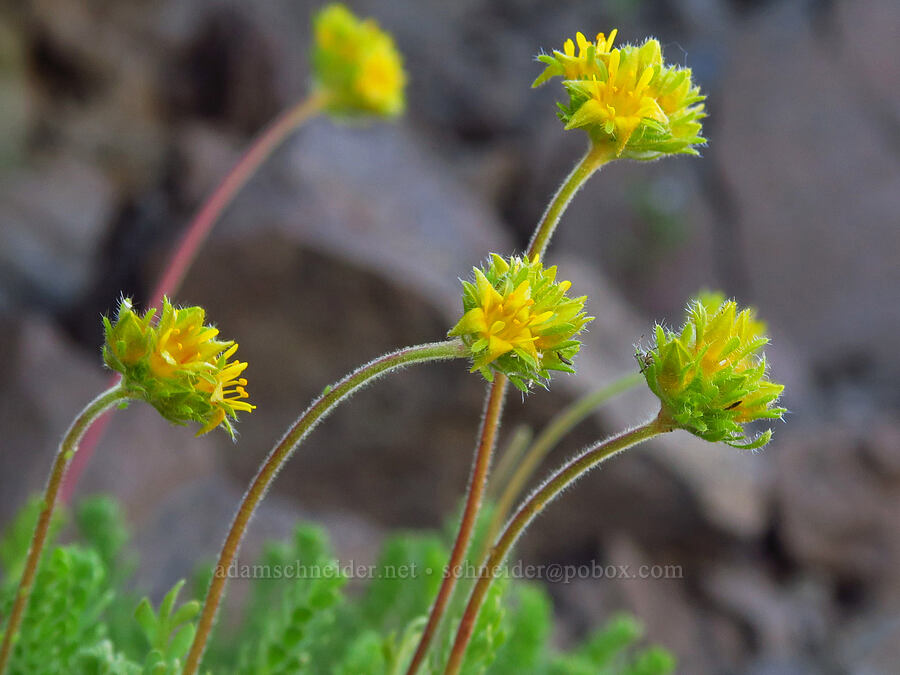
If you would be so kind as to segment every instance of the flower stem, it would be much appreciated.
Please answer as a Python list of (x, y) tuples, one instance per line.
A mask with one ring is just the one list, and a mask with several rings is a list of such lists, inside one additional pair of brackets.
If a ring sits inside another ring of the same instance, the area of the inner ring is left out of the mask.
[[(536, 469), (562, 438), (577, 425), (607, 401), (643, 381), (643, 376), (639, 373), (631, 373), (614, 382), (580, 398), (557, 414), (535, 439), (503, 489), (501, 496), (497, 499), (495, 511), (485, 539), (485, 547), (489, 546), (506, 520), (512, 507)], [(481, 561), (487, 553), (485, 549), (474, 559)]]
[(615, 157), (614, 151), (609, 146), (592, 143), (586, 154), (576, 165), (559, 188), (546, 210), (528, 245), (527, 254), (530, 259), (535, 255), (543, 256), (545, 251), (562, 215), (577, 192), (596, 171), (606, 163)]
[[(268, 157), (300, 126), (322, 110), (327, 100), (323, 94), (312, 94), (283, 113), (260, 133), (210, 196), (206, 200), (185, 229), (166, 264), (151, 295), (150, 307), (161, 308), (163, 297), (171, 296), (176, 292), (217, 220)], [(109, 420), (108, 416), (103, 416), (90, 429), (86, 435), (82, 449), (73, 462), (62, 488), (61, 498), (65, 502), (70, 501), (76, 485), (89, 459), (104, 433)], [(121, 380), (119, 374), (111, 377), (110, 386)]]
[(85, 432), (94, 420), (118, 402), (127, 398), (127, 394), (120, 385), (116, 384), (104, 392), (87, 405), (75, 419), (65, 435), (57, 452), (44, 493), (42, 507), (34, 533), (17, 593), (3, 637), (2, 647), (0, 647), (0, 675), (4, 673), (11, 657), (13, 644), (26, 608), (47, 536), (62, 480)]
[(510, 550), (524, 530), (547, 505), (574, 482), (606, 459), (630, 447), (672, 429), (667, 420), (661, 415), (649, 422), (589, 448), (561, 468), (519, 508), (497, 540), (485, 562), (479, 570), (479, 576), (460, 622), (444, 675), (456, 675), (460, 670), (468, 643), (471, 637), (479, 611), (489, 588)]
[[(453, 570), (460, 562), (470, 542), (473, 526), (477, 520), (502, 412), (502, 404), (509, 380), (499, 372), (489, 387), (485, 413), (473, 464), (475, 468), (470, 479), (461, 524), (453, 547), (448, 573), (444, 577), (436, 599), (431, 609), (428, 621), (406, 675), (415, 675), (424, 659), (451, 596), (457, 580)], [(609, 148), (592, 144), (588, 151), (565, 180), (553, 198), (536, 228), (526, 253), (527, 257), (542, 256), (561, 217), (577, 191), (594, 172), (613, 157)], [(483, 472), (475, 471), (483, 467)]]
[(323, 94), (312, 94), (284, 112), (260, 133), (192, 219), (174, 250), (151, 296), (150, 307), (160, 307), (164, 296), (171, 295), (181, 284), (186, 273), (216, 221), (269, 156), (300, 126), (321, 111), (327, 99)]
[(216, 615), (228, 575), (228, 568), (234, 560), (249, 522), (278, 472), (313, 428), (339, 404), (363, 386), (380, 376), (404, 366), (431, 361), (467, 357), (470, 351), (459, 339), (405, 348), (382, 356), (356, 370), (325, 390), (296, 421), (265, 459), (242, 500), (221, 550), (199, 620), (195, 637), (185, 663), (182, 675), (193, 675), (198, 667)]
[(411, 675), (417, 671), (424, 659), (454, 589), (458, 576), (457, 571), (462, 563), (476, 523), (490, 466), (492, 452), (506, 391), (505, 376), (501, 374), (496, 374), (494, 383), (488, 390), (478, 445), (474, 460), (468, 488), (468, 492), (457, 536), (451, 554), (446, 573), (430, 613), (429, 618), (413, 657), (407, 670), (407, 675)]

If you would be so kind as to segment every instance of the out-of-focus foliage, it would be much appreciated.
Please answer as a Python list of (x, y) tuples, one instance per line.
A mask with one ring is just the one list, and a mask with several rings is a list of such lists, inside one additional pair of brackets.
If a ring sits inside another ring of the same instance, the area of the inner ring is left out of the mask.
[[(449, 555), (443, 538), (435, 535), (399, 534), (388, 539), (375, 566), (350, 569), (336, 560), (324, 533), (314, 526), (299, 526), (291, 541), (268, 544), (260, 561), (228, 572), (255, 578), (242, 623), (236, 629), (219, 631), (206, 654), (204, 672), (256, 675), (296, 674), (385, 675), (403, 671), (415, 648)], [(82, 542), (49, 549), (41, 565), (11, 664), (11, 673), (78, 673), (88, 675), (176, 675), (193, 638), (199, 603), (194, 599), (177, 603), (185, 582), (179, 580), (156, 608), (147, 597), (139, 601), (124, 589), (133, 563), (124, 550), (129, 536), (115, 502), (105, 498), (93, 498), (78, 507), (75, 519)], [(540, 675), (665, 675), (674, 669), (673, 657), (660, 648), (640, 649), (641, 628), (633, 618), (618, 617), (570, 653), (560, 654), (548, 645), (553, 610), (547, 593), (538, 586), (504, 579), (494, 584), (480, 614), (463, 669), (464, 674), (511, 675), (528, 672)], [(12, 604), (16, 577), (29, 545), (28, 533), (39, 509), (30, 503), (0, 541), (0, 557), (4, 572), (0, 608), (5, 616)], [(442, 635), (421, 673), (441, 673), (449, 647), (450, 630)], [(447, 628), (457, 625), (470, 581), (464, 579), (451, 607)], [(362, 595), (344, 592), (350, 576), (370, 576)]]

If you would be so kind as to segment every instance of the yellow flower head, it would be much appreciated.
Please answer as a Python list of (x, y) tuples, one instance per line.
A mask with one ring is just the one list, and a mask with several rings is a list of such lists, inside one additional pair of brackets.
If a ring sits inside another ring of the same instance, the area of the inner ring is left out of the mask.
[(568, 105), (560, 105), (559, 115), (567, 129), (581, 128), (587, 132), (594, 144), (610, 146), (613, 156), (644, 160), (655, 159), (668, 154), (697, 154), (696, 146), (703, 143), (700, 120), (705, 116), (702, 95), (692, 82), (690, 69), (664, 64), (658, 40), (649, 39), (639, 46), (625, 44), (615, 49), (612, 45), (617, 31), (613, 30), (608, 37), (601, 33), (595, 42), (589, 42), (580, 32), (576, 36), (578, 51), (576, 56), (574, 43), (570, 40), (565, 43), (563, 51), (537, 57), (547, 66), (532, 86), (537, 86), (555, 77), (561, 77), (569, 97)]
[(532, 261), (514, 256), (507, 260), (493, 253), (487, 269), (474, 268), (475, 283), (463, 282), (464, 291), (463, 298), (464, 315), (448, 335), (461, 337), (471, 351), (473, 361), (472, 372), (479, 370), (488, 381), (492, 381), (494, 372), (504, 373), (519, 389), (526, 391), (533, 382), (542, 383), (548, 379), (550, 370), (574, 372), (570, 362), (580, 348), (580, 342), (574, 338), (593, 317), (588, 317), (583, 310), (586, 297), (569, 298), (566, 294), (571, 285), (568, 281), (556, 282), (557, 267), (544, 268), (537, 258)]
[(753, 309), (738, 310), (735, 302), (723, 300), (720, 294), (704, 294), (689, 306), (687, 320), (679, 334), (656, 325), (656, 347), (638, 355), (650, 389), (661, 399), (664, 412), (676, 425), (710, 441), (723, 441), (736, 447), (756, 448), (766, 444), (772, 436), (771, 428), (753, 440), (748, 438), (741, 425), (759, 419), (781, 419), (786, 409), (773, 407), (784, 387), (766, 379), (766, 361), (758, 351), (770, 341), (765, 335), (765, 325), (756, 319)]
[(205, 311), (199, 307), (176, 308), (165, 298), (160, 318), (154, 325), (155, 309), (141, 316), (135, 312), (130, 299), (122, 299), (114, 324), (104, 317), (105, 341), (103, 350), (104, 360), (109, 367), (123, 375), (123, 385), (133, 398), (144, 400), (152, 405), (169, 421), (178, 424), (194, 421), (203, 425), (198, 435), (206, 433), (221, 424), (233, 438), (234, 432), (230, 419), (236, 419), (238, 411), (251, 412), (256, 407), (247, 402), (246, 380), (240, 376), (246, 367), (246, 362), (229, 361), (239, 346), (235, 342), (217, 340), (218, 329), (205, 324)]
[(405, 106), (404, 92), (406, 80), (402, 59), (390, 35), (381, 30), (373, 19), (359, 20), (343, 4), (331, 4), (320, 10), (314, 19), (314, 42), (312, 58), (316, 89), (326, 96), (328, 111), (343, 116), (371, 115), (393, 117), (402, 113)]

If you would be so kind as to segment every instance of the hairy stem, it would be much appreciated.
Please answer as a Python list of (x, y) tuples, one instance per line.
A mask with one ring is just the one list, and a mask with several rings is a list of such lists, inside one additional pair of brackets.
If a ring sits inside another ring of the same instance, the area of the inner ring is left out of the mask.
[(541, 511), (566, 488), (606, 459), (630, 447), (671, 429), (669, 423), (661, 415), (650, 422), (590, 447), (561, 468), (521, 506), (509, 522), (492, 549), (486, 560), (479, 570), (479, 577), (473, 589), (459, 626), (444, 675), (456, 675), (459, 671), (481, 607), (489, 588), (510, 550), (524, 530)]
[(405, 348), (382, 356), (346, 376), (319, 396), (291, 427), (282, 439), (276, 444), (262, 464), (241, 502), (225, 540), (207, 593), (194, 640), (184, 666), (183, 675), (192, 675), (196, 672), (206, 645), (225, 586), (229, 567), (237, 555), (244, 534), (257, 506), (263, 498), (278, 472), (313, 428), (339, 404), (363, 386), (380, 376), (407, 365), (469, 356), (468, 348), (459, 340), (453, 340)]
[(577, 192), (591, 176), (604, 164), (614, 158), (614, 152), (609, 146), (592, 143), (587, 152), (574, 168), (561, 185), (548, 206), (530, 241), (527, 251), (528, 258), (538, 255), (542, 257), (559, 222), (562, 215)]
[(476, 523), (482, 500), (498, 425), (501, 415), (506, 388), (503, 375), (497, 374), (493, 386), (489, 387), (478, 443), (468, 487), (468, 492), (458, 532), (451, 554), (446, 573), (430, 613), (429, 618), (413, 657), (407, 670), (408, 675), (415, 673), (423, 661), (451, 596), (459, 575), (457, 572), (463, 561)]
[[(536, 469), (564, 436), (605, 402), (643, 381), (643, 376), (639, 373), (631, 373), (608, 385), (578, 399), (555, 416), (535, 439), (509, 479), (496, 503), (496, 507), (485, 541), (485, 546), (489, 546), (506, 520), (511, 509)], [(487, 554), (486, 549), (475, 559), (480, 561)]]
[(84, 433), (94, 420), (114, 405), (127, 397), (126, 393), (118, 383), (104, 392), (87, 405), (75, 419), (63, 438), (55, 458), (44, 493), (42, 507), (34, 533), (17, 593), (3, 637), (2, 647), (0, 647), (0, 675), (5, 672), (12, 653), (13, 644), (23, 617), (38, 568), (62, 481), (71, 460), (75, 456)]
[[(428, 621), (406, 675), (415, 675), (424, 659), (456, 584), (457, 579), (453, 571), (460, 562), (469, 545), (474, 524), (477, 520), (502, 412), (502, 401), (505, 396), (508, 381), (505, 376), (498, 374), (489, 386), (487, 397), (489, 404), (486, 409), (473, 466), (477, 468), (484, 467), (483, 474), (474, 471), (470, 480), (464, 508), (464, 516), (454, 544), (448, 573), (444, 577), (436, 599), (431, 609)], [(588, 151), (565, 180), (554, 196), (536, 228), (526, 252), (527, 257), (542, 256), (562, 215), (578, 190), (593, 173), (613, 157), (609, 148), (592, 144)], [(465, 518), (466, 514), (471, 514), (471, 522)]]
[[(323, 94), (312, 95), (285, 111), (259, 134), (194, 216), (185, 229), (166, 264), (152, 293), (149, 307), (161, 308), (163, 297), (173, 295), (180, 286), (185, 276), (218, 219), (264, 162), (298, 127), (320, 112), (327, 101)], [(104, 434), (109, 418), (103, 415), (86, 434), (83, 447), (70, 468), (62, 489), (62, 498), (64, 502), (70, 501), (76, 485), (94, 449)], [(120, 375), (113, 375), (110, 385), (120, 381)]]

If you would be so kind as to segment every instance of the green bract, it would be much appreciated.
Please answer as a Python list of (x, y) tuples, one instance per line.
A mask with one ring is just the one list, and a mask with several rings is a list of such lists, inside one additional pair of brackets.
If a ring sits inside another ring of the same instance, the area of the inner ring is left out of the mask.
[(475, 283), (462, 281), (464, 315), (448, 335), (461, 337), (471, 350), (473, 361), (472, 371), (480, 371), (488, 381), (493, 381), (493, 372), (504, 373), (517, 388), (525, 392), (533, 382), (542, 383), (548, 379), (550, 370), (573, 372), (571, 360), (580, 349), (580, 342), (574, 338), (592, 318), (583, 311), (586, 297), (570, 298), (566, 294), (571, 285), (568, 281), (556, 282), (557, 267), (545, 268), (537, 258), (531, 261), (515, 256), (506, 260), (493, 253), (489, 266), (485, 270), (474, 268)]
[(734, 301), (722, 301), (716, 294), (708, 294), (688, 305), (687, 322), (678, 334), (656, 325), (656, 347), (638, 354), (648, 385), (661, 401), (664, 415), (672, 420), (675, 427), (684, 429), (708, 441), (721, 441), (739, 448), (757, 448), (766, 444), (772, 436), (771, 428), (753, 439), (747, 437), (742, 425), (758, 419), (781, 419), (786, 409), (773, 407), (784, 387), (766, 379), (766, 361), (758, 351), (769, 342), (763, 324), (755, 319), (750, 308), (739, 312)]

